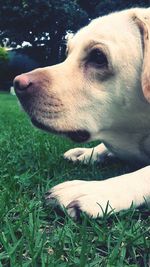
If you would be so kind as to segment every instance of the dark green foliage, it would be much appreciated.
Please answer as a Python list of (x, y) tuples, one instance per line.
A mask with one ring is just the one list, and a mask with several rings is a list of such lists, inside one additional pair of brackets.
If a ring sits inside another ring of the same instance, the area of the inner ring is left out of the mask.
[(16, 1), (12, 0), (8, 0), (4, 1), (0, 0), (0, 43), (3, 44), (7, 42), (12, 48), (22, 44), (25, 41), (29, 42), (34, 48), (43, 44), (43, 48), (46, 52), (46, 61), (49, 65), (58, 62), (64, 58), (65, 42), (65, 35), (67, 31), (75, 31), (87, 23), (88, 23), (89, 19), (114, 11), (136, 6), (146, 7), (150, 5), (150, 1), (146, 0), (142, 1), (138, 0), (127, 1), (117, 0), (70, 0), (72, 1), (64, 0), (32, 0), (34, 1), (26, 0), (20, 0)]
[(0, 48), (0, 81), (1, 85), (0, 87), (3, 86), (3, 82), (5, 75), (6, 74), (8, 69), (7, 70), (9, 60), (9, 56), (7, 50), (5, 48), (1, 47)]
[(17, 74), (22, 72), (26, 72), (31, 70), (37, 67), (38, 65), (37, 63), (26, 55), (24, 54), (20, 54), (16, 52), (12, 51), (12, 53), (10, 50), (9, 55), (9, 66), (11, 70), (12, 68), (12, 72), (13, 71)]
[(99, 1), (99, 4), (96, 6), (94, 16), (101, 16), (107, 14), (111, 12), (117, 11), (129, 8), (138, 7), (149, 7), (150, 5), (150, 1), (148, 0), (140, 1), (142, 0), (128, 0), (124, 1), (120, 0), (106, 0), (102, 1)]
[[(66, 44), (65, 36), (67, 31), (76, 31), (83, 26), (88, 23), (90, 19), (114, 11), (136, 6), (146, 7), (150, 5), (150, 1), (146, 0), (142, 1), (138, 0), (127, 1), (117, 0), (70, 0), (72, 1), (64, 0), (20, 0), (15, 1), (13, 0), (8, 0), (4, 1), (0, 0), (0, 44), (10, 46), (16, 48), (19, 44), (21, 48), (25, 40), (27, 42), (33, 47), (22, 49), (23, 56), (18, 55), (15, 61), (17, 61), (17, 65), (15, 69), (9, 68), (5, 68), (5, 65), (0, 66), (0, 72), (3, 79), (0, 78), (1, 88), (6, 86), (8, 82), (4, 82), (1, 80), (9, 80), (8, 89), (11, 84), (16, 72), (16, 74), (20, 73), (30, 69), (36, 66), (35, 62), (38, 62), (38, 66), (42, 66), (55, 64), (61, 61), (65, 58), (65, 42)], [(31, 68), (31, 61), (26, 57), (28, 56), (34, 59), (33, 67)], [(10, 66), (15, 66), (11, 59)], [(22, 58), (22, 61), (17, 60)], [(29, 63), (29, 69), (27, 66)]]
[(8, 53), (5, 48), (1, 47), (0, 48), (0, 65), (4, 63), (8, 62)]
[(10, 90), (10, 86), (12, 86), (12, 82), (16, 75), (20, 74), (24, 72), (27, 72), (36, 68), (39, 66), (35, 61), (28, 56), (22, 53), (23, 54), (18, 53), (14, 51), (10, 51), (3, 53), (1, 53), (1, 51), (5, 51), (4, 48), (0, 48), (0, 90), (8, 91)]
[(86, 0), (78, 0), (78, 4), (86, 11), (91, 18), (95, 18), (95, 17), (104, 15), (114, 11), (130, 8), (135, 7), (149, 7), (150, 5), (150, 1), (148, 0), (140, 1), (142, 0), (128, 0), (124, 1), (120, 0), (92, 0), (94, 1)]
[[(22, 45), (22, 42), (25, 41), (30, 42), (34, 46), (44, 44), (45, 49), (49, 50), (47, 54), (51, 53), (50, 63), (56, 62), (59, 58), (59, 53), (61, 53), (61, 49), (59, 50), (61, 45), (63, 50), (63, 46), (62, 44), (67, 29), (76, 30), (88, 20), (87, 14), (80, 8), (76, 1), (58, 0), (46, 0), (38, 1), (40, 0), (28, 1), (11, 1), (6, 1), (0, 1), (1, 8), (0, 11), (0, 27), (1, 31), (0, 38), (1, 42), (4, 42), (6, 37), (9, 37), (9, 41), (10, 45), (15, 47), (17, 44)], [(7, 20), (5, 19), (7, 16)]]
[(9, 60), (8, 64), (7, 79), (12, 80), (14, 79), (16, 75), (21, 74), (21, 73), (30, 71), (38, 67), (38, 63), (36, 63), (33, 59), (26, 55), (22, 53), (23, 54), (20, 54), (16, 52), (12, 51), (13, 52), (9, 52)]

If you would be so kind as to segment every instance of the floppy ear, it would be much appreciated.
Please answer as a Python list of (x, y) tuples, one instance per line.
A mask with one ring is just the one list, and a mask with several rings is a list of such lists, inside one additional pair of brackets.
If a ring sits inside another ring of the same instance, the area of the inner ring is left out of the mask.
[(150, 17), (146, 17), (146, 16), (142, 18), (135, 15), (133, 19), (135, 19), (134, 20), (138, 26), (142, 35), (143, 41), (143, 47), (144, 51), (143, 52), (144, 56), (142, 70), (141, 82), (142, 86), (143, 93), (148, 102), (150, 103)]

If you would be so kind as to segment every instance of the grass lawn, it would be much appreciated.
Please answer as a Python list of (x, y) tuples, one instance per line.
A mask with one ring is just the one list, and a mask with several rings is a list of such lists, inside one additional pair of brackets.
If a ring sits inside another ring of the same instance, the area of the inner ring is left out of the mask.
[[(147, 267), (150, 253), (150, 208), (146, 205), (138, 210), (132, 208), (127, 211), (123, 211), (118, 214), (106, 215), (101, 219), (90, 219), (83, 215), (83, 219), (79, 222), (75, 222), (67, 216), (63, 216), (59, 215), (49, 206), (44, 205), (43, 194), (53, 186), (63, 181), (75, 179), (102, 179), (120, 174), (129, 171), (129, 166), (119, 162), (103, 166), (96, 165), (92, 166), (82, 166), (79, 164), (72, 164), (64, 160), (62, 156), (64, 152), (76, 145), (70, 141), (61, 137), (48, 134), (32, 127), (25, 113), (21, 112), (15, 96), (4, 94), (0, 94), (0, 267), (17, 267), (22, 266), (47, 267), (74, 267), (78, 266), (83, 267), (100, 267), (124, 267), (129, 266), (134, 267), (138, 266)], [(86, 146), (93, 146), (93, 144), (86, 144)]]

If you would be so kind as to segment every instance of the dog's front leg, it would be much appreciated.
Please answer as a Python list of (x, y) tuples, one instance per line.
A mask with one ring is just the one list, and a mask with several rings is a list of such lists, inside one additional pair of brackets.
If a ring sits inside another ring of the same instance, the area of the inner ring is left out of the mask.
[(132, 203), (135, 207), (143, 204), (145, 200), (150, 201), (150, 165), (138, 171), (102, 181), (85, 181), (77, 180), (65, 182), (58, 185), (54, 187), (47, 193), (46, 197), (49, 202), (52, 203), (58, 204), (67, 208), (69, 215), (76, 218), (81, 211), (82, 211), (93, 217), (99, 217), (103, 216), (103, 213), (108, 205), (108, 212), (113, 209), (117, 212), (124, 209), (128, 209)]
[(64, 155), (64, 158), (71, 161), (76, 162), (81, 162), (85, 164), (90, 163), (98, 162), (103, 163), (107, 158), (111, 158), (115, 156), (110, 152), (108, 150), (103, 143), (93, 148), (76, 148), (68, 150)]

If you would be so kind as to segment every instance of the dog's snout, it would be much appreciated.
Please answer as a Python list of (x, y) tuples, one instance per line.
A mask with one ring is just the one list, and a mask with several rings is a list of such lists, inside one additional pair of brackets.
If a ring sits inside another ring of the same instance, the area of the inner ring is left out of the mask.
[(28, 75), (23, 74), (18, 76), (14, 79), (14, 86), (16, 93), (23, 94), (21, 93), (26, 93), (27, 88), (29, 88), (32, 84), (32, 83), (29, 78)]

